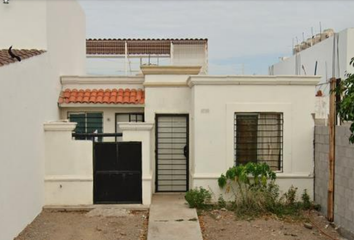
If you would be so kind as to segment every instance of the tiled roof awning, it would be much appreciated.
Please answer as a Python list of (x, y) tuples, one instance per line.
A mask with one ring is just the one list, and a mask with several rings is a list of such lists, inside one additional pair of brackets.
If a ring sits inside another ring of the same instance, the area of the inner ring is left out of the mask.
[(144, 90), (140, 89), (98, 89), (67, 89), (61, 92), (58, 103), (61, 105), (64, 104), (131, 104), (140, 105), (144, 104), (145, 100), (145, 94)]
[(171, 48), (171, 43), (176, 44), (206, 44), (208, 39), (86, 39), (86, 53), (89, 55), (125, 55), (125, 44), (127, 44), (127, 52), (129, 55), (148, 54), (162, 54), (169, 55)]
[[(31, 50), (25, 49), (12, 49), (12, 53), (17, 56), (20, 57), (21, 60), (27, 59), (41, 54), (45, 52), (44, 50), (40, 50), (32, 49)], [(17, 62), (19, 61), (15, 58), (12, 58), (9, 54), (8, 49), (0, 49), (0, 67), (8, 64)]]

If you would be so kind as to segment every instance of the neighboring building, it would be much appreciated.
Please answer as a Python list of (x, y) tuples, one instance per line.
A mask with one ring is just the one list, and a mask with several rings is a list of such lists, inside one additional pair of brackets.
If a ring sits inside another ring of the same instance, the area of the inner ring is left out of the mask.
[(354, 68), (348, 64), (354, 56), (354, 28), (349, 28), (342, 31), (335, 33), (331, 30), (324, 31), (322, 34), (319, 34), (303, 43), (295, 46), (293, 56), (289, 57), (284, 57), (280, 62), (269, 67), (269, 75), (295, 75), (299, 76), (312, 75), (316, 75), (321, 76), (320, 84), (317, 88), (317, 90), (321, 90), (326, 96), (329, 92), (329, 86), (325, 83), (332, 77), (340, 78), (344, 79), (347, 72), (352, 73), (354, 72)]
[[(0, 120), (1, 128), (0, 143), (1, 147), (0, 170), (0, 240), (12, 239), (41, 212), (44, 202), (44, 185), (43, 187), (45, 155), (43, 122), (59, 118), (59, 112), (57, 106), (57, 97), (61, 88), (59, 77), (64, 74), (85, 74), (85, 19), (83, 11), (77, 2), (72, 0), (64, 1), (16, 1), (6, 4), (0, 3), (0, 17), (1, 21), (0, 30), (0, 109), (1, 115)], [(21, 58), (21, 63), (7, 53), (10, 46), (14, 48), (13, 53)]]
[(129, 76), (141, 74), (140, 66), (144, 65), (163, 66), (202, 66), (201, 73), (208, 74), (208, 43), (207, 39), (87, 39), (87, 69), (89, 75), (122, 75)]

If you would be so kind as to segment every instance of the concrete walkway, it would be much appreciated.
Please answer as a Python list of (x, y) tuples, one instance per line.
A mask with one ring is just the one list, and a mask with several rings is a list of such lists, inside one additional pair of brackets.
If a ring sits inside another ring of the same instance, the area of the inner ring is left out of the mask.
[(153, 196), (153, 197), (149, 215), (148, 240), (202, 240), (202, 236), (199, 223), (197, 214), (195, 209), (190, 209), (185, 203), (184, 194), (157, 194)]

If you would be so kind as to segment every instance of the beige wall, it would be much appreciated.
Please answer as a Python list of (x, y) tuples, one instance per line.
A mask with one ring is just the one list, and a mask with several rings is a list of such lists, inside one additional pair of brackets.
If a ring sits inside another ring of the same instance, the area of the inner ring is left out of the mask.
[[(229, 168), (234, 165), (234, 112), (283, 112), (284, 123), (283, 138), (283, 171), (278, 173), (278, 183), (284, 191), (292, 184), (302, 189), (307, 188), (311, 194), (313, 190), (313, 134), (314, 122), (311, 115), (314, 110), (315, 99), (314, 94), (315, 83), (320, 78), (302, 78), (293, 79), (294, 82), (288, 84), (277, 82), (277, 78), (264, 78), (260, 77), (244, 78), (240, 77), (221, 79), (225, 83), (220, 84), (217, 78), (208, 77), (206, 81), (201, 85), (192, 84), (194, 113), (192, 118), (194, 142), (194, 153), (193, 186), (201, 185), (206, 187), (210, 186), (215, 194), (219, 192), (217, 185), (217, 178)], [(296, 81), (306, 81), (310, 83), (294, 85)]]
[(49, 122), (44, 125), (45, 133), (45, 172), (44, 180), (45, 192), (44, 205), (70, 205), (93, 204), (93, 150), (92, 141), (79, 141), (73, 140), (71, 134), (76, 125), (75, 123), (61, 122)]

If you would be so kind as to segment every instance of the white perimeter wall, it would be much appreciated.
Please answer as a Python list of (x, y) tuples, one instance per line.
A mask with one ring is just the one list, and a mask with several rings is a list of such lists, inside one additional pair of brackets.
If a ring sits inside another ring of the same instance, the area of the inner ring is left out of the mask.
[[(2, 22), (0, 29), (1, 34), (0, 43), (0, 48), (8, 48), (10, 44), (15, 48), (33, 48), (47, 50), (47, 53), (20, 62), (0, 67), (0, 123), (1, 127), (0, 144), (1, 148), (0, 169), (0, 240), (12, 239), (28, 224), (34, 219), (41, 210), (44, 202), (44, 137), (43, 122), (51, 120), (55, 120), (59, 118), (57, 103), (60, 90), (59, 74), (83, 74), (85, 55), (81, 55), (85, 45), (84, 22), (84, 16), (76, 1), (62, 1), (66, 7), (60, 7), (56, 1), (20, 1), (10, 1), (10, 5), (0, 4), (0, 14)], [(73, 21), (72, 15), (82, 20)], [(46, 16), (61, 16), (55, 19)], [(57, 31), (47, 29), (55, 27)]]
[[(316, 61), (318, 61), (317, 71), (317, 75), (321, 76), (321, 83), (325, 82), (333, 76), (332, 66), (333, 60), (333, 42), (334, 36), (327, 39), (305, 50), (304, 50), (297, 54), (300, 60), (301, 75), (305, 75), (301, 67), (303, 65), (308, 75), (314, 75), (315, 65)], [(339, 35), (339, 40), (338, 51), (339, 55), (337, 55), (337, 48), (335, 58), (337, 63), (339, 59), (339, 75), (338, 72), (338, 66), (336, 64), (335, 70), (335, 77), (339, 77), (343, 78), (346, 71), (353, 72), (353, 68), (349, 66), (350, 59), (354, 56), (354, 28), (348, 28), (338, 33)], [(296, 73), (295, 66), (296, 56), (294, 55), (285, 60), (275, 64), (270, 68), (273, 68), (273, 75), (295, 75)], [(326, 93), (328, 93), (329, 87), (325, 90), (325, 85), (322, 89)]]
[[(315, 85), (278, 85), (274, 83), (270, 85), (259, 83), (257, 85), (247, 84), (246, 81), (263, 81), (256, 77), (244, 79), (240, 77), (230, 81), (244, 81), (244, 85), (222, 84), (194, 85), (192, 89), (194, 112), (192, 119), (194, 146), (193, 158), (194, 166), (192, 170), (193, 186), (203, 186), (212, 190), (217, 198), (221, 190), (217, 185), (217, 178), (229, 168), (234, 165), (234, 112), (283, 112), (284, 121), (283, 172), (277, 174), (278, 178), (277, 182), (282, 190), (286, 190), (293, 184), (301, 191), (306, 188), (311, 196), (313, 189), (313, 140), (314, 122), (311, 115), (314, 110), (315, 98), (313, 94)], [(215, 84), (223, 79), (208, 77), (209, 82), (214, 80)], [(300, 81), (305, 79), (296, 78), (292, 81)], [(275, 78), (268, 81), (278, 80)]]

